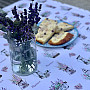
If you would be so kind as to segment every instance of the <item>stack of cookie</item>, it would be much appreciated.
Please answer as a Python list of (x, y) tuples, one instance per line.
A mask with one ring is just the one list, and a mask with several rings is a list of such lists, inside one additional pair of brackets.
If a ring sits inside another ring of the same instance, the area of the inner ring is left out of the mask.
[(42, 44), (44, 44), (48, 42), (48, 44), (53, 45), (60, 45), (65, 43), (72, 39), (74, 35), (68, 32), (65, 32), (72, 29), (75, 28), (71, 25), (63, 22), (59, 23), (55, 20), (52, 20), (47, 18), (45, 19), (41, 22), (41, 23), (39, 27), (38, 32), (36, 35), (36, 41)]

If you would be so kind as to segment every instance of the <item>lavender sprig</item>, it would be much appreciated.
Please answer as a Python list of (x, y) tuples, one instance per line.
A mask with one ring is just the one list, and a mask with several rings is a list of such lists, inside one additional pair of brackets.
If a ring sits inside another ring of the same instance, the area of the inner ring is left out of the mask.
[(31, 39), (33, 35), (31, 35), (35, 33), (34, 32), (32, 29), (34, 25), (34, 24), (38, 24), (38, 22), (39, 22), (41, 18), (39, 17), (39, 13), (41, 10), (42, 4), (38, 5), (38, 4), (36, 1), (34, 8), (33, 5), (33, 1), (35, 0), (32, 0), (32, 4), (31, 2), (30, 4), (28, 12), (27, 9), (24, 9), (23, 13), (20, 13), (20, 16), (17, 12), (17, 9), (15, 5), (14, 8), (12, 10), (12, 14), (14, 15), (15, 21), (13, 21), (6, 17), (1, 17), (0, 15), (0, 24), (4, 24), (2, 25), (6, 26), (7, 32), (9, 31), (10, 37), (15, 39), (19, 42), (24, 42), (26, 40), (30, 40)]

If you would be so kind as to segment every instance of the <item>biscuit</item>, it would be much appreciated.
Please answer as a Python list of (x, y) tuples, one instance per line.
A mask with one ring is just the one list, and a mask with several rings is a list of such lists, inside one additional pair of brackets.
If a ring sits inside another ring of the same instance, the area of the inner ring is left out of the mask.
[(48, 42), (48, 44), (53, 45), (60, 45), (65, 43), (72, 39), (74, 35), (68, 32), (60, 31), (62, 32), (58, 32), (60, 33), (54, 35)]
[(55, 32), (58, 33), (61, 31), (68, 31), (74, 28), (74, 26), (64, 22), (59, 23), (57, 24), (57, 28)]

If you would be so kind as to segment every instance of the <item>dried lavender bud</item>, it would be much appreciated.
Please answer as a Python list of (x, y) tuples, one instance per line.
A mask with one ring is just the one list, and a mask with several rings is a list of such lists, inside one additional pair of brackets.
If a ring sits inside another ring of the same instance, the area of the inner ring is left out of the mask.
[(38, 7), (38, 3), (36, 1), (35, 6), (36, 9)]
[(17, 10), (16, 7), (17, 6), (14, 6), (14, 10)]
[(19, 18), (19, 14), (17, 14), (16, 7), (15, 5), (13, 10), (12, 11), (13, 16), (14, 14), (14, 18), (16, 18), (17, 20), (21, 20)]
[(32, 17), (31, 14), (28, 14), (28, 18), (30, 19)]
[(34, 19), (32, 19), (31, 22), (31, 26), (35, 25), (34, 24)]
[(12, 14), (15, 15), (17, 15), (17, 11), (15, 10), (17, 10), (15, 5), (13, 11), (12, 9)]
[(41, 12), (42, 4), (40, 4), (39, 8), (39, 12), (40, 10)]
[(38, 3), (36, 1), (35, 6), (35, 15), (37, 13)]
[(17, 13), (16, 18), (19, 22), (20, 18), (19, 20), (19, 14), (18, 15)]
[(30, 3), (29, 11), (30, 10), (32, 10), (32, 3)]
[(27, 15), (27, 11), (28, 10), (24, 9), (24, 15)]
[(24, 14), (20, 13), (21, 14), (20, 19), (21, 17), (21, 21), (23, 21), (23, 15)]
[(12, 14), (15, 15), (15, 10), (12, 10)]
[(38, 7), (38, 3), (36, 1), (35, 6), (36, 11)]

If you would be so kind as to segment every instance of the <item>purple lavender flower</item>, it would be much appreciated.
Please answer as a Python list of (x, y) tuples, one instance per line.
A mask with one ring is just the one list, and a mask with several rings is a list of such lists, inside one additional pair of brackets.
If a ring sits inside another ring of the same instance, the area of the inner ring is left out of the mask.
[(40, 4), (39, 8), (39, 12), (40, 10), (41, 12), (42, 4)]
[(30, 3), (29, 11), (30, 10), (32, 10), (32, 3)]
[(4, 24), (2, 25), (6, 26), (7, 32), (9, 31), (10, 37), (15, 39), (19, 42), (25, 41), (26, 40), (30, 40), (32, 37), (32, 35), (34, 31), (32, 29), (33, 25), (38, 23), (39, 22), (41, 18), (39, 17), (39, 13), (41, 9), (42, 5), (42, 4), (39, 5), (39, 9), (38, 7), (38, 3), (36, 2), (34, 7), (32, 7), (33, 3), (34, 0), (32, 0), (32, 3), (30, 3), (29, 11), (27, 14), (27, 8), (26, 10), (25, 8), (23, 13), (20, 13), (20, 17), (18, 13), (17, 14), (17, 9), (15, 5), (14, 8), (12, 10), (12, 14), (13, 14), (15, 19), (16, 19), (14, 22), (8, 18), (6, 17), (2, 17), (1, 19), (1, 13), (0, 16), (0, 24)]

